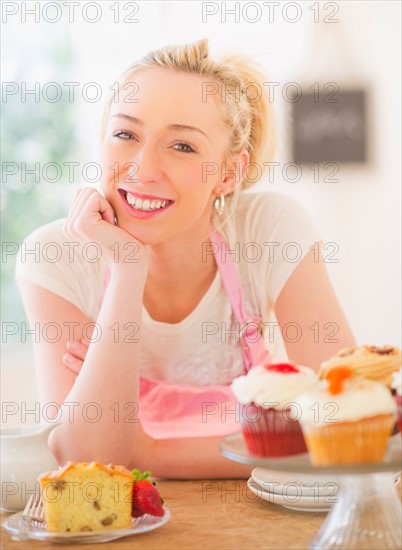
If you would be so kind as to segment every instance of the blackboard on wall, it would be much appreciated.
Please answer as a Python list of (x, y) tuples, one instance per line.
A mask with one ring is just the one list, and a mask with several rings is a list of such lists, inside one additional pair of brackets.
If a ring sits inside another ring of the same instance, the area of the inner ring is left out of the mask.
[(324, 94), (317, 95), (314, 91), (304, 90), (292, 103), (293, 111), (293, 160), (298, 163), (323, 162), (352, 163), (362, 163), (367, 161), (367, 150), (366, 90), (350, 90), (338, 91), (330, 97)]

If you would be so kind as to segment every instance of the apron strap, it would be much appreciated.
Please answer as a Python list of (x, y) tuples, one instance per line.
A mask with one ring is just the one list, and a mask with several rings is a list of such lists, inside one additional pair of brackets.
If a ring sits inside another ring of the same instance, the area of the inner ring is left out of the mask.
[(262, 363), (267, 364), (272, 362), (269, 352), (266, 348), (264, 343), (262, 319), (256, 315), (251, 316), (247, 314), (244, 308), (244, 299), (233, 259), (229, 248), (223, 236), (211, 226), (209, 232), (209, 236), (217, 265), (225, 288), (232, 306), (235, 317), (240, 324), (240, 334), (241, 346), (245, 362), (246, 373), (254, 366)]

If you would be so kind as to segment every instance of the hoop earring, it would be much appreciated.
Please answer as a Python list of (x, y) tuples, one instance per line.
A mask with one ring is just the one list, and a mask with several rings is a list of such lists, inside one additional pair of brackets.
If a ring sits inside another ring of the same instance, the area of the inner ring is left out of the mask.
[(225, 198), (223, 194), (224, 193), (220, 193), (219, 197), (216, 197), (215, 201), (214, 199), (214, 206), (216, 213), (220, 216), (222, 215), (225, 207)]

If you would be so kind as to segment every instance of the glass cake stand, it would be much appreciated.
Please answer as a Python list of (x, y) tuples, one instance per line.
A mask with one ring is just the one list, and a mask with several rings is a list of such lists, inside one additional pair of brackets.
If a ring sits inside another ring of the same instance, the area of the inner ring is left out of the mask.
[(248, 453), (241, 432), (226, 437), (221, 444), (221, 454), (227, 458), (236, 462), (273, 471), (289, 472), (317, 479), (322, 476), (334, 475), (339, 483), (338, 497), (321, 528), (310, 542), (310, 550), (325, 549), (366, 549), (370, 550), (389, 549), (400, 549), (402, 545), (402, 512), (401, 501), (395, 488), (394, 477), (402, 468), (402, 439), (399, 433), (391, 439), (387, 454), (384, 462), (379, 463), (324, 467), (316, 467), (311, 464), (308, 454), (296, 455), (290, 457), (273, 459), (254, 457)]

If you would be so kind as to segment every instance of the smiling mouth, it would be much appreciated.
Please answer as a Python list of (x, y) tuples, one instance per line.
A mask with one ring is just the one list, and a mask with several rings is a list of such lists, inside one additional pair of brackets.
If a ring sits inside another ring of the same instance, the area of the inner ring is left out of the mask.
[(122, 189), (120, 189), (119, 192), (124, 198), (127, 203), (135, 210), (146, 212), (160, 211), (163, 210), (175, 202), (167, 199), (142, 199), (135, 196), (129, 192)]

